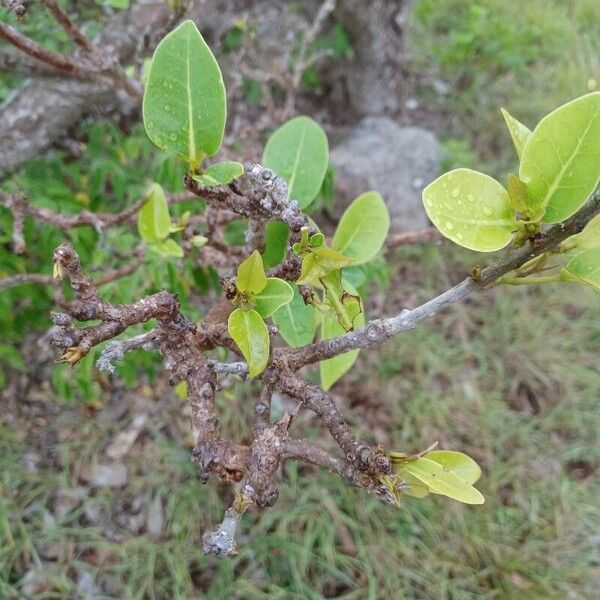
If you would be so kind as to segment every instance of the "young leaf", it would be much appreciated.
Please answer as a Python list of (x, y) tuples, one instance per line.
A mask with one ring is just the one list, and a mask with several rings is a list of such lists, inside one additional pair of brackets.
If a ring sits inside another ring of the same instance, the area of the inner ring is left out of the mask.
[(600, 248), (592, 248), (579, 253), (571, 259), (563, 269), (563, 278), (586, 284), (600, 292)]
[(372, 191), (363, 194), (356, 198), (348, 207), (344, 213), (337, 227), (332, 243), (332, 248), (352, 259), (354, 265), (365, 263), (372, 259), (380, 250), (389, 231), (390, 223), (388, 210), (380, 194)]
[(164, 150), (174, 153), (190, 163), (190, 170), (197, 168), (205, 156), (213, 156), (219, 149), (222, 142), (226, 117), (225, 90), (220, 68), (193, 21), (186, 20), (163, 39), (154, 52), (143, 100), (143, 119), (146, 132), (154, 144)]
[(291, 301), (283, 306), (273, 314), (273, 320), (279, 329), (279, 332), (283, 339), (292, 347), (298, 347), (309, 344), (313, 341), (317, 327), (317, 312), (313, 306), (305, 304), (304, 300), (296, 286), (293, 286), (293, 297)]
[(443, 235), (460, 245), (470, 249), (482, 252), (496, 251), (504, 247), (511, 241), (513, 232), (516, 227), (516, 219), (506, 190), (494, 179), (484, 174), (468, 169), (461, 168), (446, 173), (427, 186), (423, 191), (423, 201), (427, 215)]
[(291, 286), (284, 280), (277, 278), (267, 278), (267, 283), (260, 293), (253, 296), (252, 300), (255, 310), (264, 318), (271, 316), (281, 307), (289, 303), (292, 299), (294, 294)]
[(444, 495), (464, 503), (471, 504), (483, 504), (485, 500), (479, 491), (456, 474), (437, 462), (428, 458), (422, 457), (408, 462), (397, 469), (398, 474), (402, 477), (415, 478), (429, 488), (430, 492), (437, 494)]
[[(322, 388), (326, 391), (348, 371), (349, 371), (355, 362), (360, 351), (357, 349), (345, 353), (330, 359), (320, 362), (320, 375)], [(330, 339), (347, 333), (339, 323), (334, 313), (324, 313), (321, 328), (321, 340)], [(357, 315), (354, 321), (355, 328), (363, 327), (366, 319), (363, 311)], [(346, 282), (344, 282), (345, 286), (350, 290), (352, 294), (358, 295), (356, 291)]]
[(181, 258), (184, 254), (182, 247), (177, 244), (173, 239), (168, 238), (162, 241), (156, 242), (151, 245), (151, 248), (158, 253), (164, 256), (169, 256)]
[(316, 284), (320, 278), (324, 277), (332, 271), (341, 269), (351, 264), (352, 260), (337, 251), (322, 245), (323, 246), (312, 247), (310, 251), (303, 257), (302, 264), (301, 273), (297, 283), (302, 284)]
[(514, 210), (526, 215), (528, 209), (527, 200), (527, 186), (517, 177), (511, 173), (508, 174), (508, 183), (507, 188), (509, 199)]
[(467, 483), (471, 485), (478, 481), (481, 476), (481, 469), (477, 463), (470, 457), (463, 453), (455, 451), (435, 450), (426, 454), (426, 458), (435, 461), (459, 477)]
[(230, 335), (237, 345), (248, 365), (249, 373), (250, 377), (254, 377), (263, 372), (268, 363), (270, 342), (268, 329), (261, 316), (254, 310), (246, 310), (238, 308), (233, 311), (229, 317), (228, 322), (228, 330)]
[(143, 240), (150, 243), (158, 242), (164, 239), (169, 235), (171, 223), (167, 201), (162, 187), (156, 183), (152, 183), (148, 190), (147, 199), (139, 211), (138, 216), (138, 231)]
[(264, 239), (265, 249), (263, 255), (263, 262), (266, 269), (271, 268), (281, 263), (285, 259), (289, 234), (289, 230), (286, 224), (280, 221), (269, 221), (266, 226)]
[(226, 161), (211, 165), (200, 175), (193, 176), (193, 179), (203, 186), (208, 187), (214, 187), (224, 185), (229, 183), (243, 174), (244, 170), (242, 163), (231, 161)]
[(584, 203), (595, 189), (600, 179), (600, 91), (576, 99), (560, 107), (546, 116), (534, 130), (524, 148), (520, 166), (519, 177), (528, 187), (529, 218), (540, 219), (545, 223), (555, 223), (565, 220), (576, 212)]
[(519, 159), (520, 160), (522, 155), (523, 149), (528, 139), (531, 134), (531, 130), (509, 114), (504, 108), (501, 108), (501, 112), (510, 134)]
[(267, 278), (265, 273), (261, 255), (256, 249), (251, 255), (240, 264), (237, 274), (236, 286), (239, 291), (251, 294), (256, 294), (262, 291), (265, 287), (267, 283)]
[(290, 199), (297, 200), (301, 209), (305, 208), (314, 200), (320, 189), (327, 170), (329, 159), (328, 141), (325, 133), (317, 123), (308, 117), (301, 116), (290, 120), (275, 131), (268, 140), (262, 158), (262, 164), (272, 170), (288, 183)]
[(339, 323), (346, 333), (353, 330), (356, 318), (362, 311), (362, 303), (359, 295), (348, 292), (344, 287), (342, 280), (342, 274), (341, 270), (336, 270), (321, 278), (320, 281), (325, 291), (325, 296), (336, 314)]

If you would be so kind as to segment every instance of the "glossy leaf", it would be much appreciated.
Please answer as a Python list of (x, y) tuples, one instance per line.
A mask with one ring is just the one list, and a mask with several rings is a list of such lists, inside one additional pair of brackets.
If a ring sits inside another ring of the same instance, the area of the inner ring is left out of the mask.
[(268, 140), (262, 158), (262, 164), (272, 170), (288, 183), (290, 199), (298, 201), (300, 208), (305, 208), (312, 202), (319, 192), (329, 164), (329, 154), (327, 137), (324, 131), (315, 121), (304, 115), (290, 120), (275, 131)]
[(293, 288), (293, 297), (290, 303), (283, 306), (273, 314), (273, 320), (279, 329), (280, 334), (287, 344), (293, 347), (297, 347), (310, 344), (314, 339), (317, 327), (317, 312), (313, 306), (305, 304), (304, 300), (295, 285)]
[(443, 235), (460, 245), (473, 250), (484, 252), (499, 250), (504, 247), (511, 241), (516, 225), (515, 215), (506, 190), (496, 181), (487, 175), (468, 169), (461, 168), (446, 173), (427, 186), (423, 192), (423, 200), (426, 212), (430, 219)]
[(512, 116), (503, 108), (500, 109), (510, 134), (519, 159), (521, 159), (523, 149), (531, 134), (531, 130)]
[(193, 179), (203, 186), (208, 187), (214, 187), (224, 185), (229, 183), (243, 174), (244, 170), (242, 163), (231, 161), (226, 161), (211, 165), (200, 175), (193, 176)]
[(383, 245), (389, 231), (390, 221), (388, 210), (381, 195), (372, 191), (363, 194), (356, 198), (348, 207), (344, 213), (337, 227), (332, 243), (332, 248), (352, 259), (354, 265), (365, 263), (372, 259), (379, 251)]
[(292, 287), (284, 280), (277, 278), (267, 278), (266, 286), (257, 294), (253, 296), (252, 300), (255, 310), (264, 318), (271, 316), (281, 307), (288, 303), (292, 300), (294, 293)]
[(403, 478), (406, 476), (415, 478), (429, 488), (430, 492), (437, 494), (444, 495), (464, 503), (471, 504), (483, 504), (485, 500), (481, 493), (469, 483), (450, 470), (439, 463), (426, 457), (422, 457), (408, 462), (397, 469), (398, 474)]
[(256, 249), (250, 256), (241, 263), (238, 269), (236, 282), (236, 286), (239, 291), (250, 294), (256, 294), (262, 291), (265, 287), (267, 283), (267, 279), (264, 268), (261, 255)]
[(266, 226), (264, 240), (265, 248), (263, 254), (263, 262), (266, 269), (271, 268), (281, 263), (284, 259), (286, 255), (289, 234), (289, 230), (286, 224), (280, 221), (269, 221)]
[(246, 310), (238, 308), (231, 313), (228, 320), (228, 330), (231, 337), (236, 343), (248, 365), (249, 373), (250, 377), (255, 377), (264, 371), (268, 363), (270, 342), (268, 329), (261, 316), (254, 310)]
[(164, 239), (169, 235), (171, 223), (167, 201), (162, 187), (156, 183), (152, 183), (148, 190), (147, 199), (140, 209), (138, 215), (138, 231), (143, 240), (150, 243), (158, 242)]
[(508, 183), (507, 188), (509, 199), (514, 210), (526, 215), (528, 208), (528, 195), (527, 186), (516, 176), (509, 172), (508, 179)]
[(600, 292), (600, 248), (593, 248), (582, 251), (572, 258), (563, 269), (563, 278), (572, 280), (586, 284)]
[(176, 257), (180, 258), (184, 256), (183, 248), (172, 239), (168, 238), (168, 239), (154, 243), (151, 246), (152, 249), (158, 253), (164, 256), (169, 256)]
[(197, 168), (205, 156), (213, 156), (219, 149), (222, 142), (226, 117), (225, 89), (220, 69), (213, 55), (192, 20), (186, 20), (163, 39), (154, 52), (143, 100), (143, 118), (146, 131), (153, 143), (161, 149), (174, 153), (190, 163), (191, 169)]
[(448, 469), (467, 483), (472, 484), (478, 481), (481, 476), (481, 469), (477, 463), (469, 456), (461, 452), (444, 450), (435, 450), (426, 454), (426, 458), (434, 461), (440, 464), (444, 467)]
[[(321, 386), (326, 391), (348, 371), (349, 371), (354, 364), (360, 351), (356, 349), (319, 363), (320, 370)], [(321, 339), (324, 340), (340, 336), (346, 333), (333, 312), (324, 312), (321, 328)], [(354, 321), (355, 328), (363, 327), (365, 323), (364, 311), (357, 315)], [(346, 281), (344, 284), (352, 294), (359, 294)]]
[(595, 189), (600, 179), (600, 92), (595, 92), (572, 101), (560, 107), (545, 117), (534, 130), (524, 148), (520, 166), (519, 177), (528, 186), (528, 202), (532, 219), (541, 219), (545, 223), (555, 223), (565, 220), (576, 212), (585, 202)]

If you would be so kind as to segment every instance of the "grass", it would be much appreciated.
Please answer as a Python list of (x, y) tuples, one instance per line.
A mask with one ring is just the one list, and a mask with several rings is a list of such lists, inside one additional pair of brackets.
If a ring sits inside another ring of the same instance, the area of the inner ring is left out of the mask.
[[(281, 477), (280, 500), (273, 509), (244, 516), (240, 554), (230, 561), (206, 557), (201, 552), (201, 532), (216, 525), (231, 497), (231, 489), (215, 482), (203, 486), (190, 459), (191, 440), (187, 417), (163, 379), (151, 379), (153, 361), (143, 353), (127, 360), (127, 389), (99, 395), (111, 385), (92, 374), (88, 401), (59, 406), (45, 377), (33, 377), (31, 388), (6, 388), (0, 424), (0, 598), (66, 599), (91, 597), (86, 577), (104, 589), (104, 598), (143, 599), (384, 599), (588, 599), (600, 586), (598, 447), (600, 380), (597, 359), (600, 348), (600, 305), (591, 290), (550, 284), (533, 289), (509, 288), (482, 293), (372, 352), (363, 352), (356, 367), (331, 391), (364, 437), (390, 448), (416, 452), (438, 439), (442, 447), (460, 449), (475, 457), (485, 470), (480, 486), (487, 500), (483, 507), (467, 507), (440, 497), (410, 500), (397, 510), (346, 486), (335, 476), (292, 463), (286, 464)], [(468, 161), (497, 175), (512, 163), (512, 148), (496, 108), (502, 104), (530, 126), (557, 104), (586, 91), (588, 79), (600, 81), (596, 30), (600, 17), (597, 1), (417, 1), (409, 26), (409, 47), (418, 68), (449, 83), (451, 94), (440, 99), (425, 85), (417, 91), (432, 112), (440, 116), (438, 130), (449, 152), (447, 163)], [(393, 268), (384, 311), (388, 314), (429, 298), (463, 276), (479, 257), (450, 245), (400, 249), (389, 258)], [(92, 487), (84, 483), (87, 464), (107, 461), (106, 448), (140, 410), (149, 415), (143, 431), (123, 459), (129, 479), (122, 488)], [(236, 385), (218, 394), (225, 427), (240, 438), (248, 435), (249, 393)], [(313, 436), (324, 445), (329, 444), (308, 414), (300, 413), (292, 434)], [(146, 532), (147, 513), (160, 502), (164, 516), (161, 536)], [(56, 512), (68, 489), (82, 495)], [(61, 372), (61, 388), (76, 387), (68, 372)], [(136, 386), (135, 366), (144, 363), (144, 375)], [(87, 190), (95, 203), (105, 186)], [(95, 164), (99, 173), (106, 170), (100, 154)], [(135, 172), (123, 166), (122, 180)], [(28, 375), (38, 375), (32, 362)], [(71, 165), (76, 182), (80, 173)]]

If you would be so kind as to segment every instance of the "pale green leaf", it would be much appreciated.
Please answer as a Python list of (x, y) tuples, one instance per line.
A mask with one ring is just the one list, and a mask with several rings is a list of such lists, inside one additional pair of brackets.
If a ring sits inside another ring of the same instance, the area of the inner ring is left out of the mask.
[(158, 242), (164, 239), (169, 235), (171, 224), (168, 206), (164, 191), (158, 183), (152, 183), (148, 190), (146, 202), (141, 207), (138, 214), (138, 231), (143, 240), (150, 243)]
[(240, 264), (237, 275), (236, 286), (240, 292), (252, 294), (256, 294), (263, 290), (267, 283), (267, 278), (265, 273), (261, 255), (256, 249), (251, 255)]
[(578, 248), (585, 249), (600, 248), (600, 215), (596, 215), (586, 226), (583, 231), (576, 235), (571, 237), (568, 241)]
[(238, 308), (231, 313), (228, 320), (228, 330), (231, 337), (235, 342), (247, 363), (250, 377), (254, 377), (262, 373), (268, 364), (269, 356), (270, 342), (268, 329), (261, 316), (254, 310), (246, 310)]
[[(348, 371), (349, 371), (354, 364), (360, 351), (357, 349), (342, 354), (338, 356), (319, 362), (320, 371), (321, 385), (325, 392)], [(337, 319), (335, 313), (326, 312), (323, 316), (321, 331), (321, 339), (324, 340), (344, 335), (346, 332)], [(364, 310), (358, 314), (354, 320), (354, 324), (355, 328), (363, 327), (365, 323), (365, 317)], [(357, 291), (345, 281), (344, 286), (353, 294), (358, 296)]]
[(162, 241), (156, 242), (151, 245), (151, 248), (158, 253), (164, 256), (169, 256), (176, 257), (180, 258), (184, 256), (184, 252), (182, 247), (177, 244), (173, 239), (168, 238)]
[(563, 269), (563, 278), (577, 281), (577, 282), (586, 284), (600, 292), (600, 248), (596, 247), (582, 251), (572, 258)]
[(540, 219), (545, 223), (556, 223), (564, 220), (572, 215), (581, 207), (596, 188), (600, 179), (600, 91), (576, 99), (560, 107), (545, 117), (534, 130), (524, 148), (520, 166), (519, 177), (528, 187), (529, 218)]
[(294, 294), (292, 287), (284, 280), (277, 278), (267, 278), (266, 286), (257, 294), (252, 297), (252, 302), (256, 311), (264, 318), (271, 316), (281, 307), (291, 302)]
[(317, 327), (317, 312), (313, 306), (305, 304), (304, 300), (296, 286), (293, 286), (294, 295), (290, 303), (283, 306), (273, 314), (273, 321), (277, 326), (282, 337), (290, 346), (295, 347), (303, 346), (311, 343), (314, 339)]
[(502, 115), (504, 119), (510, 134), (519, 159), (521, 159), (523, 149), (532, 131), (519, 121), (513, 117), (503, 108), (501, 108)]
[(358, 196), (348, 207), (344, 213), (337, 227), (332, 243), (332, 248), (352, 259), (354, 265), (365, 263), (372, 259), (379, 251), (383, 245), (389, 231), (390, 223), (389, 213), (383, 199), (377, 192), (371, 191)]
[(516, 228), (516, 219), (506, 190), (494, 179), (484, 174), (468, 169), (461, 168), (446, 173), (427, 186), (423, 191), (423, 201), (428, 217), (443, 235), (460, 245), (476, 251), (485, 252), (498, 250), (508, 245)]
[(225, 161), (210, 166), (200, 175), (193, 176), (193, 179), (201, 185), (205, 187), (214, 187), (224, 185), (229, 183), (242, 175), (244, 171), (242, 163), (231, 161)]
[(281, 263), (284, 259), (286, 255), (289, 234), (289, 230), (286, 224), (281, 221), (269, 221), (265, 229), (264, 243), (265, 247), (263, 254), (263, 262), (266, 269), (271, 268)]
[(145, 129), (153, 143), (162, 149), (174, 153), (188, 162), (192, 170), (198, 167), (205, 156), (212, 156), (219, 150), (223, 138), (226, 116), (225, 90), (220, 68), (193, 21), (186, 20), (163, 39), (155, 50), (149, 73), (143, 101), (143, 117)]
[(274, 131), (268, 140), (262, 158), (262, 164), (272, 170), (287, 181), (289, 189), (289, 198), (298, 201), (300, 208), (305, 208), (314, 200), (320, 189), (328, 167), (329, 159), (328, 141), (325, 133), (317, 123), (308, 117), (302, 116), (292, 119)]
[(448, 469), (467, 483), (474, 484), (481, 476), (481, 469), (477, 463), (469, 456), (461, 452), (445, 450), (435, 450), (426, 454), (426, 458), (434, 461), (440, 464), (444, 467)]
[(362, 305), (360, 296), (350, 293), (346, 288), (349, 286), (343, 284), (341, 270), (336, 270), (321, 278), (320, 280), (325, 292), (325, 297), (337, 316), (338, 321), (346, 333), (355, 329), (355, 323), (358, 315), (362, 313)]
[(352, 264), (352, 260), (338, 252), (324, 245), (315, 247), (312, 247), (310, 251), (303, 257), (301, 270), (302, 271), (296, 283), (303, 284), (317, 285), (319, 280), (323, 277), (327, 276), (331, 271), (338, 270)]
[(444, 495), (464, 503), (471, 504), (483, 504), (485, 500), (481, 493), (469, 483), (462, 479), (456, 474), (441, 464), (426, 457), (422, 457), (408, 462), (397, 469), (398, 474), (403, 478), (414, 477), (427, 486), (432, 493)]

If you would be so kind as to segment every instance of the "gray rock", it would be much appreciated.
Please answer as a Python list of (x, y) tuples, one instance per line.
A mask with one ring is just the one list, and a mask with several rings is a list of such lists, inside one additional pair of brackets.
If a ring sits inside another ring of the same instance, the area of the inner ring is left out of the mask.
[(99, 487), (103, 486), (114, 487), (120, 487), (125, 485), (128, 480), (128, 474), (126, 466), (122, 463), (118, 462), (101, 464), (87, 465), (82, 469), (81, 476), (86, 482), (93, 486)]
[(340, 142), (331, 152), (331, 162), (336, 170), (335, 186), (336, 210), (340, 216), (345, 207), (359, 194), (372, 189), (381, 193), (389, 209), (393, 232), (404, 232), (427, 227), (429, 223), (422, 205), (421, 196), (422, 189), (438, 176), (440, 167), (440, 149), (436, 137), (430, 132), (418, 127), (402, 127), (388, 117), (366, 117), (353, 129), (346, 139)]

